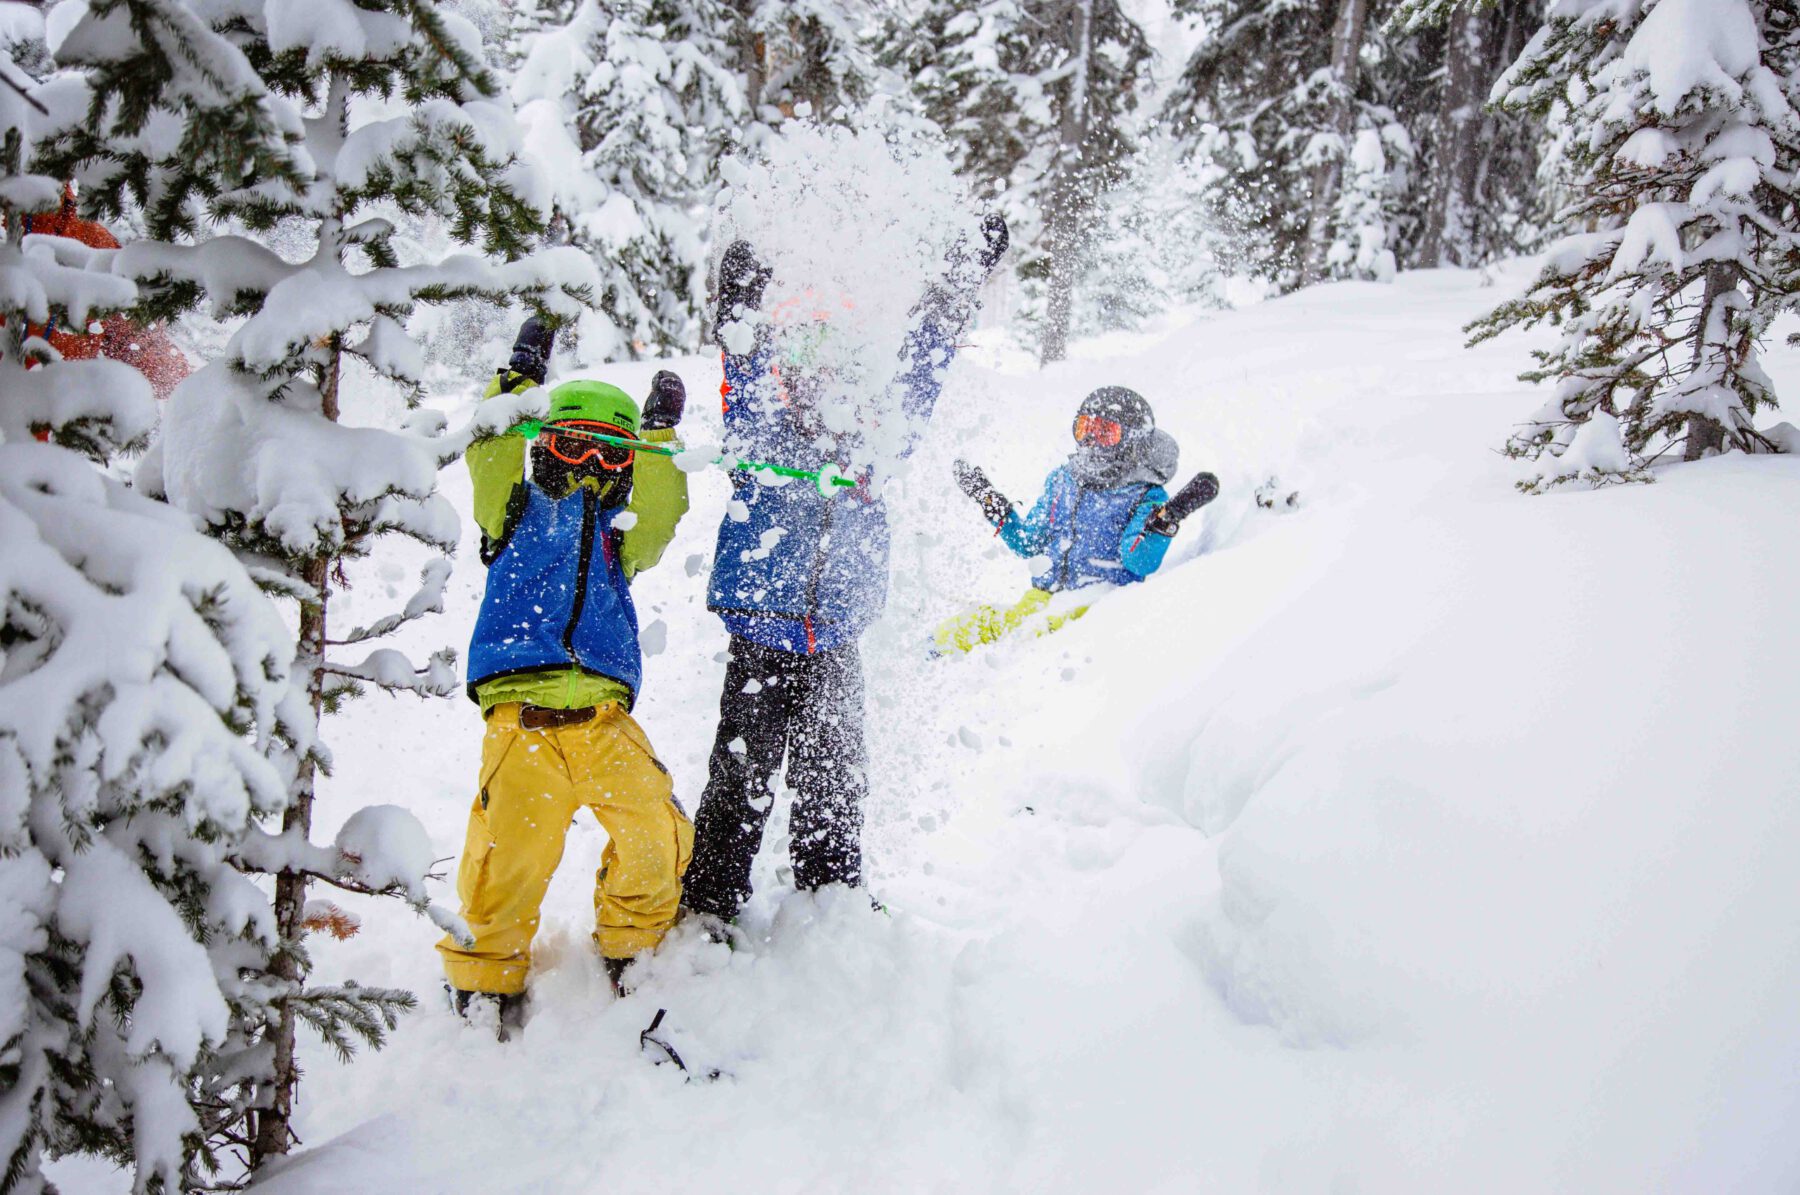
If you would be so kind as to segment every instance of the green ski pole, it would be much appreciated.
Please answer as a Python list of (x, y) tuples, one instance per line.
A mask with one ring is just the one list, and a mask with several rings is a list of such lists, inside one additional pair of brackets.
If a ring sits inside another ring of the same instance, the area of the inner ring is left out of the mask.
[[(806, 470), (770, 463), (738, 459), (735, 466), (771, 473), (779, 476), (810, 481), (816, 485), (854, 488), (861, 484), (855, 479), (832, 473)], [(557, 434), (619, 446), (668, 457), (680, 455), (684, 450), (634, 439), (571, 428), (558, 428)], [(535, 440), (546, 425), (540, 420), (525, 420), (508, 430), (519, 433), (529, 440)], [(712, 464), (723, 464), (726, 458), (715, 458)]]

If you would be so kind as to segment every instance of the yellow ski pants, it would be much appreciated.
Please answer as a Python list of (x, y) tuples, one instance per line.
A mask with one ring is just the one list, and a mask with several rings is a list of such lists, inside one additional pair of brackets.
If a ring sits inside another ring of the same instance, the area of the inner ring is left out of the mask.
[[(966, 653), (983, 644), (990, 644), (1019, 629), (1041, 612), (1050, 601), (1052, 593), (1035, 587), (1028, 590), (1018, 603), (1007, 607), (982, 605), (941, 623), (933, 634), (937, 654)], [(1036, 619), (1035, 637), (1051, 633), (1085, 614), (1089, 607), (1082, 607)]]
[(466, 948), (447, 937), (438, 945), (449, 981), (456, 989), (507, 994), (523, 992), (543, 897), (563, 854), (566, 834), (578, 809), (590, 808), (609, 838), (595, 882), (596, 944), (604, 957), (627, 958), (657, 946), (675, 919), (694, 840), (693, 825), (674, 799), (672, 781), (639, 726), (617, 703), (601, 704), (589, 722), (530, 730), (519, 725), (520, 704), (504, 703), (490, 711), (483, 747), (479, 791), (471, 811), (457, 878), (462, 914), (476, 940)]

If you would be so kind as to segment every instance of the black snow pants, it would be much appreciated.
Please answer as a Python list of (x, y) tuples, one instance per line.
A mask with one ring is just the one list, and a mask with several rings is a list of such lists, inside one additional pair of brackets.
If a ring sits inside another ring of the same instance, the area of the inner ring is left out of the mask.
[(790, 854), (796, 886), (804, 890), (835, 883), (861, 885), (861, 833), (867, 785), (867, 762), (863, 731), (864, 682), (857, 644), (809, 655), (772, 649), (733, 636), (720, 707), (720, 718), (709, 766), (709, 778), (695, 818), (696, 839), (692, 862), (684, 882), (683, 905), (694, 911), (731, 919), (751, 893), (750, 872), (774, 798), (775, 782), (786, 756), (786, 785), (794, 792), (790, 820)]

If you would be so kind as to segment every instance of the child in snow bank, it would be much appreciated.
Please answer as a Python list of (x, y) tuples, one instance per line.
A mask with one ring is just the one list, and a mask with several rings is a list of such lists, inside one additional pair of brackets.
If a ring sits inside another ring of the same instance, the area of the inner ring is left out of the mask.
[(1200, 473), (1172, 499), (1163, 487), (1176, 471), (1178, 450), (1173, 439), (1156, 427), (1148, 401), (1125, 387), (1107, 386), (1086, 396), (1072, 426), (1076, 447), (1066, 463), (1049, 474), (1041, 497), (1028, 515), (1020, 516), (980, 470), (959, 460), (955, 466), (959, 487), (976, 500), (1006, 546), (1039, 565), (1031, 587), (1019, 602), (1009, 607), (984, 606), (939, 625), (934, 637), (936, 652), (968, 651), (980, 644), (993, 642), (1044, 613), (1038, 633), (1050, 633), (1087, 612), (1087, 604), (1046, 613), (1054, 594), (1102, 584), (1120, 585), (1140, 582), (1157, 570), (1182, 519), (1217, 496), (1219, 483), (1211, 473)]
[[(541, 901), (558, 864), (572, 817), (586, 806), (610, 837), (596, 881), (596, 943), (616, 989), (631, 958), (658, 945), (675, 918), (693, 843), (693, 826), (674, 798), (671, 778), (629, 712), (640, 684), (641, 656), (629, 581), (659, 560), (688, 504), (686, 480), (671, 459), (578, 437), (583, 431), (651, 442), (673, 442), (686, 395), (678, 376), (659, 371), (640, 420), (636, 402), (615, 386), (588, 380), (566, 382), (551, 390), (549, 413), (527, 461), (526, 440), (513, 433), (478, 443), (467, 454), (488, 582), (468, 655), (469, 691), (487, 722), (478, 785), (457, 877), (463, 916), (476, 940), (466, 948), (447, 938), (439, 945), (456, 1008), (468, 1016), (475, 1001), (496, 1005), (502, 1039), (519, 1024)], [(533, 319), (522, 328), (511, 364), (490, 385), (487, 397), (530, 389), (544, 380), (552, 338)]]

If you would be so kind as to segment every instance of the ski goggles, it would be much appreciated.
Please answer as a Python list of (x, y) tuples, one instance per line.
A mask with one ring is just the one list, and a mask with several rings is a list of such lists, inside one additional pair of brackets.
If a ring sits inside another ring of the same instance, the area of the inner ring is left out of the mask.
[(1081, 414), (1075, 418), (1073, 432), (1075, 440), (1079, 443), (1110, 447), (1118, 445), (1123, 437), (1123, 426), (1119, 421), (1093, 415)]
[(567, 420), (544, 426), (537, 441), (555, 458), (569, 465), (581, 465), (593, 463), (606, 470), (620, 470), (630, 467), (636, 452), (628, 446), (606, 442), (591, 437), (602, 435), (628, 440), (634, 438), (629, 431), (616, 425), (586, 420)]

